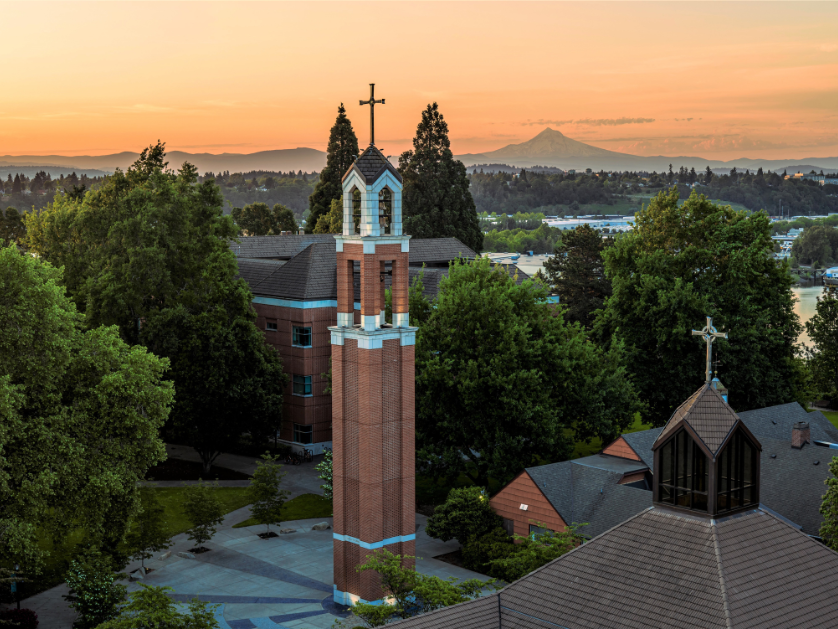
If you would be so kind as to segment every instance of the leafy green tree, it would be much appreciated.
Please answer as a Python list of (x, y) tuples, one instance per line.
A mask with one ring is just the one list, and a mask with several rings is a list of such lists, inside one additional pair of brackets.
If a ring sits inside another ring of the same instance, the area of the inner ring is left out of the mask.
[(838, 397), (838, 291), (834, 286), (826, 290), (822, 296), (817, 299), (816, 312), (805, 325), (807, 333), (815, 346), (808, 353), (810, 366), (815, 386), (820, 394), (834, 400)]
[(418, 238), (455, 237), (476, 252), (482, 251), (483, 235), (480, 228), (475, 205), (469, 187), (469, 181), (464, 164), (453, 157), (448, 136), (448, 126), (438, 108), (437, 102), (424, 109), (413, 143), (413, 150), (404, 152), (399, 159), (399, 170), (403, 178), (402, 204), (404, 232)]
[(98, 629), (218, 629), (219, 625), (214, 613), (216, 605), (210, 605), (195, 598), (189, 602), (188, 613), (182, 612), (178, 606), (169, 595), (174, 592), (173, 588), (151, 586), (141, 583), (140, 589), (128, 594), (128, 602), (120, 607), (118, 616), (100, 625)]
[(838, 551), (838, 457), (833, 457), (829, 465), (831, 476), (824, 481), (827, 487), (827, 491), (823, 497), (820, 513), (824, 516), (824, 520), (821, 525), (820, 530), (820, 536), (823, 540), (825, 544), (834, 550)]
[(275, 204), (272, 211), (276, 222), (275, 234), (284, 231), (289, 231), (293, 234), (298, 233), (298, 226), (293, 211), (289, 208), (281, 204)]
[(319, 479), (325, 482), (320, 486), (326, 499), (330, 501), (333, 499), (333, 467), (332, 450), (328, 449), (324, 454), (323, 460), (315, 466)]
[(547, 260), (544, 265), (550, 283), (558, 293), (562, 303), (566, 309), (566, 319), (571, 322), (578, 322), (589, 330), (593, 328), (594, 312), (602, 308), (605, 300), (611, 293), (611, 284), (605, 273), (602, 251), (613, 243), (612, 238), (604, 239), (599, 231), (585, 224), (564, 233), (561, 244), (557, 246), (552, 257)]
[(0, 558), (19, 563), (33, 574), (44, 555), (42, 540), (62, 542), (83, 522), (86, 544), (111, 546), (122, 539), (126, 524), (137, 510), (137, 485), (149, 468), (166, 457), (159, 431), (168, 417), (173, 397), (172, 384), (163, 380), (168, 361), (149, 354), (144, 348), (127, 346), (113, 327), (82, 331), (82, 319), (61, 285), (62, 271), (32, 256), (21, 254), (13, 244), (0, 250), (0, 458)]
[(417, 572), (412, 566), (415, 557), (409, 556), (394, 555), (386, 549), (379, 549), (369, 556), (365, 563), (357, 567), (359, 574), (370, 570), (377, 574), (386, 597), (393, 599), (393, 604), (372, 605), (361, 603), (354, 606), (352, 612), (372, 627), (383, 626), (393, 617), (406, 618), (418, 613), (425, 613), (476, 598), (485, 588), (494, 586), (494, 580), (483, 581), (476, 579), (471, 579), (460, 582), (454, 576), (444, 580), (434, 576), (428, 576)]
[(436, 306), (417, 334), (416, 356), (417, 460), (433, 462), (427, 470), (435, 476), (453, 477), (464, 471), (478, 486), (487, 486), (490, 475), (499, 480), (509, 478), (527, 466), (569, 457), (574, 439), (613, 438), (632, 422), (641, 406), (626, 374), (619, 342), (606, 353), (591, 344), (580, 326), (566, 323), (561, 313), (547, 301), (547, 291), (539, 284), (528, 280), (518, 285), (505, 271), (484, 258), (469, 262), (460, 260), (451, 265), (448, 277), (442, 280)]
[(126, 537), (126, 544), (133, 559), (141, 559), (141, 564), (144, 568), (144, 559), (152, 557), (154, 553), (167, 548), (171, 545), (170, 536), (166, 529), (165, 510), (157, 498), (155, 488), (148, 486), (143, 486), (139, 491), (140, 511), (135, 517)]
[(252, 502), (251, 507), (251, 513), (253, 518), (257, 523), (266, 525), (266, 531), (270, 532), (270, 524), (280, 525), (283, 507), (290, 494), (287, 490), (281, 488), (282, 479), (286, 475), (278, 461), (279, 456), (267, 453), (261, 456), (261, 461), (257, 460), (257, 467), (253, 474), (248, 491), (249, 498)]
[(188, 538), (196, 543), (197, 547), (200, 547), (214, 536), (217, 527), (224, 519), (223, 509), (215, 491), (218, 487), (217, 481), (213, 483), (206, 483), (199, 479), (198, 484), (186, 485), (183, 494), (183, 510), (191, 526), (187, 531)]
[(26, 214), (27, 246), (42, 258), (65, 268), (64, 283), (79, 308), (85, 310), (87, 326), (118, 325), (123, 338), (131, 344), (143, 344), (157, 355), (171, 358), (171, 377), (178, 391), (177, 403), (166, 431), (169, 438), (177, 438), (199, 450), (207, 474), (213, 458), (243, 432), (262, 437), (279, 426), (285, 378), (278, 353), (264, 343), (263, 336), (253, 323), (252, 295), (245, 281), (237, 277), (236, 259), (228, 244), (237, 231), (230, 217), (223, 216), (221, 193), (211, 178), (199, 184), (195, 168), (186, 162), (177, 173), (167, 170), (163, 143), (148, 148), (126, 172), (116, 171), (102, 186), (75, 200), (61, 194), (44, 212)]
[(18, 210), (13, 207), (7, 207), (4, 211), (0, 209), (0, 246), (10, 242), (18, 244), (22, 243), (25, 237), (25, 226)]
[[(341, 181), (343, 176), (349, 169), (359, 154), (358, 141), (350, 121), (346, 116), (345, 110), (341, 102), (335, 123), (331, 129), (327, 151), (327, 164), (320, 174), (320, 178), (309, 200), (310, 213), (306, 225), (306, 231), (311, 234), (319, 222), (322, 215), (327, 214), (332, 206), (333, 200), (340, 200), (342, 196), (342, 188)], [(336, 232), (319, 232), (323, 233), (338, 233)]]
[(320, 234), (332, 233), (337, 234), (342, 233), (343, 225), (343, 208), (341, 199), (333, 199), (328, 212), (320, 214), (316, 225), (314, 226), (313, 233)]
[(77, 618), (73, 625), (74, 629), (92, 629), (116, 617), (119, 612), (118, 605), (124, 601), (127, 590), (126, 586), (113, 582), (118, 578), (126, 575), (115, 574), (110, 559), (97, 551), (90, 551), (78, 559), (72, 561), (66, 579), (70, 594), (62, 596), (77, 613)]
[(682, 206), (676, 188), (658, 195), (636, 217), (636, 228), (615, 241), (615, 245), (602, 252), (613, 292), (596, 324), (596, 332), (606, 347), (612, 339), (622, 341), (627, 349), (633, 379), (650, 410), (649, 421), (660, 427), (704, 379), (705, 355), (703, 342), (690, 334), (690, 330), (703, 328), (706, 316), (711, 316), (716, 327), (729, 333), (728, 340), (716, 340), (714, 356), (718, 356), (723, 367), (720, 374), (730, 391), (730, 405), (740, 411), (794, 401), (794, 345), (801, 328), (793, 307), (792, 278), (785, 264), (773, 261), (769, 219), (763, 213), (751, 214), (715, 204), (694, 192)]
[(838, 256), (838, 229), (822, 224), (815, 224), (805, 228), (802, 234), (792, 243), (792, 255), (803, 263), (816, 265), (820, 262), (829, 263)]
[(430, 537), (444, 541), (455, 539), (464, 545), (470, 537), (479, 537), (484, 535), (501, 524), (500, 519), (489, 504), (488, 496), (485, 490), (479, 487), (452, 488), (444, 504), (436, 507), (433, 515), (426, 522), (426, 532)]
[(272, 210), (264, 202), (254, 202), (242, 208), (234, 207), (230, 214), (242, 232), (249, 236), (277, 235), (283, 231), (297, 232), (297, 224), (292, 210), (281, 204), (275, 204)]

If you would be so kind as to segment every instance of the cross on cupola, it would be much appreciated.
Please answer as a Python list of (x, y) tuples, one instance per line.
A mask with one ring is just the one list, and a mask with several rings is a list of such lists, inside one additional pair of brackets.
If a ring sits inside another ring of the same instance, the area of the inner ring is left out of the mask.
[(385, 104), (385, 99), (377, 100), (374, 99), (374, 84), (370, 84), (370, 99), (367, 101), (360, 100), (358, 105), (370, 105), (370, 146), (374, 145), (374, 104)]
[(707, 316), (705, 328), (699, 331), (692, 329), (692, 336), (701, 336), (706, 343), (706, 383), (710, 383), (712, 379), (712, 345), (716, 338), (723, 338), (727, 339), (727, 333), (722, 332), (718, 332), (712, 324), (712, 317)]

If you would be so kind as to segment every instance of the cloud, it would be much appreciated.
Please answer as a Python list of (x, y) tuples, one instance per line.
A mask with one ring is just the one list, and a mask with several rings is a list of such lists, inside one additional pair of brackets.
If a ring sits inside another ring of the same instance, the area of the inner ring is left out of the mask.
[(674, 119), (677, 123), (678, 122), (682, 121), (689, 122), (695, 119), (692, 117), (688, 117), (690, 118), (676, 118)]
[(624, 117), (620, 118), (596, 119), (556, 120), (540, 119), (536, 121), (528, 121), (520, 124), (524, 126), (544, 126), (548, 125), (559, 126), (571, 124), (590, 126), (614, 126), (630, 124), (639, 124), (656, 122), (654, 118), (631, 118)]

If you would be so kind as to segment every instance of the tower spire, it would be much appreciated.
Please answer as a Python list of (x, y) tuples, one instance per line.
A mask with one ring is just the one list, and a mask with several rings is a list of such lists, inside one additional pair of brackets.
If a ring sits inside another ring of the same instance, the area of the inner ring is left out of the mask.
[(370, 145), (374, 146), (374, 104), (385, 104), (385, 99), (375, 100), (374, 95), (374, 84), (370, 84), (370, 99), (366, 101), (360, 100), (358, 105), (370, 105)]

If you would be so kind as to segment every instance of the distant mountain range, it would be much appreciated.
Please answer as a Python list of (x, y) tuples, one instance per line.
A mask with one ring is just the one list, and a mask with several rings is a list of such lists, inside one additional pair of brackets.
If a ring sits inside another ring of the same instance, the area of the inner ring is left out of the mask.
[[(734, 167), (740, 170), (762, 168), (766, 170), (799, 172), (838, 170), (838, 157), (773, 160), (741, 158), (725, 161), (686, 156), (639, 156), (606, 150), (569, 138), (560, 132), (547, 127), (529, 141), (478, 154), (466, 154), (455, 156), (467, 166), (486, 164), (506, 164), (520, 168), (543, 166), (582, 170), (588, 168), (598, 170), (666, 171), (671, 163), (676, 170), (682, 166), (703, 170), (709, 165), (715, 172), (725, 172)], [(171, 151), (166, 156), (171, 168), (178, 168), (185, 160), (195, 165), (200, 173), (227, 171), (233, 172), (266, 171), (320, 171), (326, 164), (326, 152), (308, 148), (263, 151), (249, 154), (225, 153), (218, 154)], [(83, 170), (89, 175), (111, 172), (116, 168), (125, 169), (139, 157), (139, 153), (124, 152), (115, 154), (98, 156), (72, 156), (44, 155), (0, 156), (0, 174), (11, 172), (23, 172), (23, 168), (45, 170), (54, 177), (74, 171), (81, 175)]]
[(569, 138), (560, 132), (547, 127), (533, 138), (520, 144), (512, 144), (496, 150), (478, 154), (466, 154), (455, 156), (467, 166), (482, 164), (503, 163), (519, 167), (550, 166), (566, 169), (621, 170), (663, 171), (668, 169), (670, 163), (676, 171), (681, 166), (703, 170), (709, 165), (713, 170), (725, 171), (735, 167), (740, 170), (748, 169), (755, 170), (761, 167), (765, 170), (787, 170), (791, 172), (803, 172), (838, 169), (838, 157), (820, 158), (811, 157), (800, 160), (772, 160), (741, 158), (725, 161), (686, 156), (639, 156), (602, 149)]
[[(326, 165), (326, 152), (308, 148), (291, 149), (264, 151), (248, 154), (225, 153), (219, 154), (172, 151), (168, 152), (166, 157), (170, 168), (177, 168), (187, 161), (197, 167), (199, 173), (227, 171), (234, 172), (247, 172), (256, 170), (277, 171), (302, 170), (306, 172), (320, 171)], [(0, 172), (11, 170), (24, 167), (32, 167), (49, 172), (53, 177), (60, 173), (69, 174), (74, 168), (79, 175), (83, 170), (89, 174), (92, 169), (97, 171), (112, 172), (117, 168), (125, 169), (138, 159), (140, 153), (128, 152), (97, 156), (72, 156), (44, 155), (0, 156)]]

